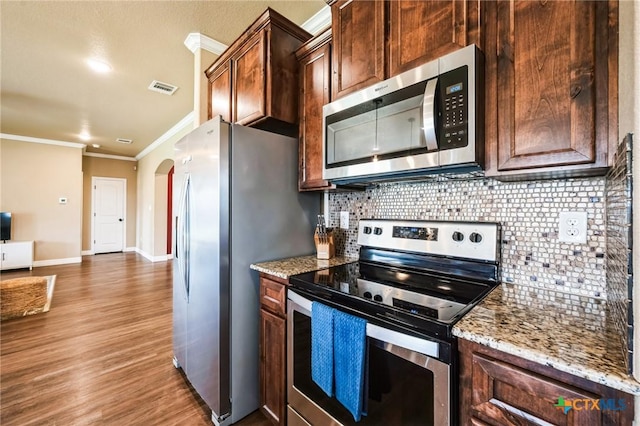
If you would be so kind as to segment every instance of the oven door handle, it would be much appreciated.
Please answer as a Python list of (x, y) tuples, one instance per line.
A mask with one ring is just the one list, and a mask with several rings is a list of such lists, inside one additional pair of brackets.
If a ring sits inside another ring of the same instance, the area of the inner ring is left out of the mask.
[[(399, 346), (437, 359), (440, 354), (438, 342), (423, 339), (384, 328), (368, 322), (366, 328), (366, 335), (377, 340)], [(292, 309), (308, 316), (311, 317), (312, 301), (311, 301), (289, 289), (287, 293), (289, 302)]]

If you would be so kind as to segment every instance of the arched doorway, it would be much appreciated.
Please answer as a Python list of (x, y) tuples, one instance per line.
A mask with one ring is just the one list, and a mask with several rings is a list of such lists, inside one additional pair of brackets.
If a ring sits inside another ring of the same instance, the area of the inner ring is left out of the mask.
[(173, 226), (172, 219), (172, 199), (174, 162), (170, 159), (166, 159), (160, 163), (155, 172), (154, 197), (154, 235), (153, 239), (154, 243), (154, 257), (157, 258), (164, 255), (169, 260), (172, 256), (172, 243), (173, 237), (172, 232)]

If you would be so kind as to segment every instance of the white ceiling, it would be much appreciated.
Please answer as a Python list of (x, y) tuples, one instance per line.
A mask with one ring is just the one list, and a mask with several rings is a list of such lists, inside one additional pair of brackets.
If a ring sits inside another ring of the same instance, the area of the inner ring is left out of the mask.
[[(227, 45), (234, 41), (268, 6), (300, 25), (326, 6), (324, 0), (280, 1), (14, 1), (0, 0), (0, 133), (28, 137), (87, 144), (87, 152), (134, 157), (166, 132), (193, 110), (193, 78), (194, 56), (183, 44), (189, 33), (200, 33)], [(89, 57), (103, 58), (114, 68), (109, 74), (97, 74), (85, 64)], [(154, 79), (179, 86), (172, 97), (146, 89)], [(79, 134), (85, 129), (92, 135), (89, 141), (82, 141)], [(115, 138), (134, 139), (131, 145), (116, 143)], [(91, 148), (92, 143), (102, 145), (99, 149)]]

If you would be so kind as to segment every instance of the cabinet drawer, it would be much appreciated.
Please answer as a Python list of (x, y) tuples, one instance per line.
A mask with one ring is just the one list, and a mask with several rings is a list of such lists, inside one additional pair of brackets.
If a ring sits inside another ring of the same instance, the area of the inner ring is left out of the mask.
[(286, 310), (286, 285), (263, 277), (260, 277), (260, 302), (262, 307), (276, 314), (284, 317)]
[[(548, 424), (570, 426), (597, 426), (631, 425), (634, 414), (633, 396), (598, 383), (557, 370), (551, 367), (528, 360), (471, 342), (461, 339), (458, 343), (460, 359), (460, 425), (534, 425)], [(615, 409), (600, 410), (586, 405), (602, 399), (608, 403), (615, 403)], [(565, 411), (564, 407), (571, 406), (571, 401), (575, 401), (576, 406)]]
[(576, 410), (568, 415), (553, 404), (560, 397), (591, 401), (599, 398), (598, 395), (561, 382), (554, 379), (481, 354), (472, 354), (474, 384), (489, 383), (491, 385), (474, 388), (474, 397), (471, 411), (475, 419), (487, 422), (494, 420), (498, 420), (507, 424), (515, 419), (522, 421), (535, 419), (541, 423), (547, 422), (553, 424), (600, 424), (595, 421), (593, 413), (588, 411)]

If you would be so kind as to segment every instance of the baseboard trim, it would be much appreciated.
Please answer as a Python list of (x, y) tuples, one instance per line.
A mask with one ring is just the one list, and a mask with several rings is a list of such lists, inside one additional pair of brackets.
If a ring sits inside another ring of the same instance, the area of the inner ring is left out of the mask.
[(136, 252), (138, 251), (137, 247), (127, 247), (122, 251), (127, 252)]
[(166, 261), (170, 259), (169, 256), (174, 257), (171, 255), (167, 255), (153, 256), (147, 253), (140, 249), (136, 248), (135, 247), (135, 251), (146, 259), (152, 262), (159, 262)]
[(38, 260), (33, 262), (33, 267), (51, 266), (69, 264), (79, 263), (83, 262), (81, 257), (74, 257), (72, 258), (53, 259), (45, 260)]
[(96, 254), (92, 251), (94, 250), (83, 250), (81, 253), (82, 256), (87, 256)]

